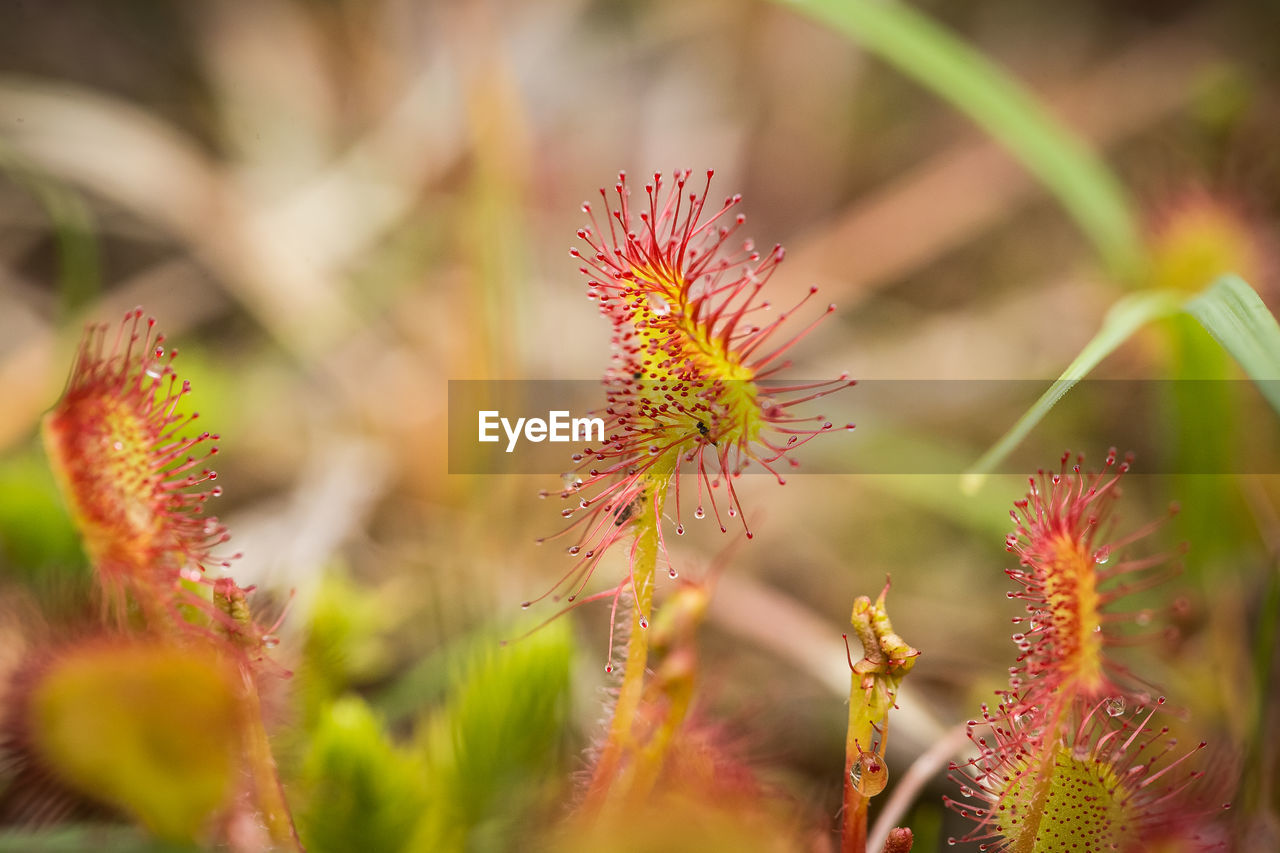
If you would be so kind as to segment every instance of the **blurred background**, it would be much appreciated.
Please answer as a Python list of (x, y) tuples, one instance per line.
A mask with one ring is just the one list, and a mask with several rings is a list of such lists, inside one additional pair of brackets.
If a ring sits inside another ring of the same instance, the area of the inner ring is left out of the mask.
[[(40, 450), (39, 418), (59, 397), (82, 326), (143, 306), (182, 354), (175, 363), (205, 424), (221, 433), (219, 516), (231, 527), (239, 582), (259, 584), (259, 608), (278, 612), (293, 591), (278, 656), (296, 675), (277, 711), (281, 765), (313, 849), (348, 849), (306, 812), (339, 773), (323, 751), (360, 728), (373, 803), (391, 760), (460, 708), (480, 669), (497, 679), (482, 704), (516, 703), (522, 671), (493, 664), (498, 639), (515, 637), (559, 610), (551, 601), (520, 611), (563, 572), (563, 554), (533, 541), (560, 529), (553, 477), (449, 475), (446, 398), (448, 379), (593, 379), (610, 363), (609, 333), (567, 252), (584, 220), (578, 207), (617, 174), (715, 168), (712, 198), (742, 192), (749, 236), (789, 252), (769, 286), (774, 304), (791, 304), (814, 283), (839, 308), (796, 348), (794, 376), (881, 379), (1054, 379), (1134, 284), (1110, 273), (1052, 195), (957, 109), (849, 39), (781, 4), (754, 0), (476, 0), (271, 0), (188, 3), (0, 0), (0, 569), (53, 620), (78, 608), (87, 569)], [(1024, 476), (994, 475), (969, 494), (955, 475), (811, 475), (777, 483), (748, 477), (741, 488), (757, 534), (752, 542), (702, 526), (672, 548), (684, 578), (716, 578), (705, 630), (699, 709), (822, 837), (839, 806), (848, 674), (841, 638), (853, 599), (894, 578), (889, 604), (897, 631), (922, 652), (895, 717), (890, 767), (904, 769), (1004, 684), (1013, 653), (1003, 541)], [(1280, 301), (1273, 269), (1280, 196), (1280, 9), (1267, 2), (930, 0), (915, 5), (1016, 77), (1116, 171), (1153, 246), (1188, 222), (1211, 260), (1245, 276), (1274, 312)], [(1190, 542), (1181, 577), (1149, 596), (1174, 627), (1133, 652), (1212, 751), (1215, 774), (1236, 786), (1238, 832), (1275, 826), (1274, 662), (1280, 486), (1277, 476), (1143, 475), (1139, 458), (1119, 513), (1121, 534), (1182, 503), (1182, 514), (1133, 548), (1153, 554)], [(471, 849), (514, 849), (519, 822), (553, 823), (601, 723), (608, 603), (580, 609), (531, 640), (563, 656), (540, 684), (562, 698), (497, 761), (506, 775), (475, 769), (459, 828)], [(1151, 417), (1230, 470), (1276, 471), (1277, 421), (1242, 382), (1224, 401), (1166, 399), (1151, 412), (1073, 410), (1074, 449), (1100, 463), (1116, 421)], [(925, 400), (890, 441), (833, 436), (832, 453), (938, 459), (939, 471), (963, 471), (1020, 412), (977, 402), (932, 418)], [(1104, 378), (1241, 378), (1195, 325), (1172, 321), (1137, 334), (1098, 368)], [(941, 808), (945, 772), (936, 772), (905, 815), (926, 851), (965, 829)], [(1032, 432), (1019, 452), (1054, 467), (1064, 448)], [(600, 568), (603, 589), (623, 563), (616, 554)]]

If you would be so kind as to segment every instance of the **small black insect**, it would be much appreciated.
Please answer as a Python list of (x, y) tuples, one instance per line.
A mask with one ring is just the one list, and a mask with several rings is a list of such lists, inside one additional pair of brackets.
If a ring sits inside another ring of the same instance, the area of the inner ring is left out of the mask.
[(697, 428), (700, 434), (705, 437), (705, 436), (709, 435), (709, 429), (707, 426), (702, 420), (697, 420)]
[(639, 496), (619, 510), (614, 518), (614, 525), (621, 528), (633, 515), (638, 508), (643, 497)]

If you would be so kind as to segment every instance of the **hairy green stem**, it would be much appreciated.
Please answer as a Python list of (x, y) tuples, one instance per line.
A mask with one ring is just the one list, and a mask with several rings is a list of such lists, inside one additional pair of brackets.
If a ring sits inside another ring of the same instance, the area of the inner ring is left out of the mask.
[(655, 680), (645, 700), (655, 711), (655, 718), (643, 746), (638, 750), (635, 762), (624, 784), (629, 795), (639, 799), (647, 797), (656, 785), (664, 765), (668, 750), (686, 718), (692, 699), (697, 667), (695, 653), (691, 647), (684, 647), (673, 652), (663, 663), (655, 675)]
[(298, 835), (279, 780), (279, 775), (262, 718), (258, 691), (253, 675), (246, 669), (242, 669), (243, 682), (241, 689), (244, 702), (244, 732), (246, 753), (254, 791), (254, 800), (271, 839), (280, 850), (304, 850)]
[[(851, 697), (843, 788), (843, 815), (841, 853), (866, 853), (869, 798), (854, 783), (854, 772), (861, 759), (861, 753), (870, 747), (873, 734), (873, 722), (866, 705), (860, 704)], [(858, 690), (858, 679), (855, 674), (853, 692)]]
[(626, 760), (634, 759), (636, 718), (643, 693), (649, 646), (648, 627), (651, 615), (658, 550), (658, 508), (646, 493), (640, 499), (643, 507), (635, 521), (636, 539), (631, 568), (631, 584), (634, 590), (634, 603), (621, 685), (607, 739), (601, 752), (583, 806), (583, 811), (589, 814), (601, 810), (611, 798), (614, 782)]

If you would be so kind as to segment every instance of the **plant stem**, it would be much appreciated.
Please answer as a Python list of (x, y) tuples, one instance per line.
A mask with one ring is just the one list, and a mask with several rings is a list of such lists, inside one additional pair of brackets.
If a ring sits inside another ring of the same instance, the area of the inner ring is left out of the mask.
[[(859, 765), (864, 752), (883, 752), (884, 741), (887, 735), (888, 715), (896, 693), (887, 693), (879, 685), (864, 689), (862, 676), (855, 672), (851, 677), (848, 727), (847, 732), (845, 773), (843, 783), (843, 820), (841, 853), (866, 853), (869, 797), (854, 781), (855, 766)], [(877, 730), (882, 732), (878, 751), (875, 742)]]
[[(843, 792), (843, 816), (841, 853), (865, 853), (867, 837), (867, 819), (869, 798), (862, 794), (853, 783), (854, 766), (860, 759), (860, 751), (854, 744), (854, 740), (851, 736), (846, 746), (846, 759)], [(852, 732), (852, 712), (850, 732)]]
[(645, 701), (653, 710), (655, 716), (645, 742), (638, 750), (633, 765), (623, 787), (632, 797), (646, 798), (656, 785), (664, 765), (667, 752), (686, 718), (691, 702), (696, 674), (696, 659), (692, 648), (682, 648), (672, 653), (659, 668)]
[(304, 849), (299, 838), (281, 787), (278, 773), (262, 718), (257, 688), (252, 673), (242, 668), (242, 696), (245, 705), (243, 722), (246, 752), (254, 791), (253, 801), (260, 813), (271, 839), (279, 848), (300, 851)]
[[(888, 580), (875, 603), (864, 595), (855, 600), (851, 616), (851, 625), (863, 647), (864, 657), (855, 664), (850, 656), (851, 673), (845, 771), (843, 789), (842, 853), (865, 853), (867, 841), (867, 815), (869, 798), (884, 789), (888, 777), (883, 762), (888, 730), (888, 713), (892, 709), (901, 681), (913, 666), (919, 653), (894, 632), (885, 605), (889, 585)], [(864, 754), (869, 756), (869, 763), (863, 763)], [(879, 743), (874, 742), (878, 732)]]
[(587, 815), (601, 810), (607, 801), (614, 798), (613, 784), (623, 762), (635, 748), (635, 722), (643, 693), (649, 646), (648, 625), (650, 621), (658, 551), (658, 530), (660, 505), (656, 506), (646, 493), (640, 498), (643, 508), (635, 521), (636, 533), (631, 570), (631, 584), (634, 590), (635, 605), (632, 609), (630, 630), (621, 684), (608, 736), (600, 755), (582, 807)]

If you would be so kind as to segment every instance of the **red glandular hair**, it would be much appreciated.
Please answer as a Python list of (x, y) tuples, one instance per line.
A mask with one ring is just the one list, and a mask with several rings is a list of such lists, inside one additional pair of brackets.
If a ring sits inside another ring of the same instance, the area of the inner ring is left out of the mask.
[(1054, 702), (1068, 701), (1077, 694), (1087, 699), (1115, 696), (1134, 698), (1145, 692), (1140, 680), (1106, 654), (1110, 648), (1134, 643), (1154, 618), (1148, 610), (1132, 612), (1123, 609), (1123, 598), (1167, 580), (1179, 570), (1168, 553), (1132, 558), (1124, 553), (1127, 546), (1153, 532), (1163, 521), (1147, 524), (1122, 537), (1111, 536), (1110, 516), (1120, 493), (1120, 481), (1131, 465), (1131, 458), (1118, 463), (1115, 449), (1111, 449), (1099, 474), (1082, 474), (1083, 456), (1072, 462), (1069, 453), (1063, 455), (1058, 473), (1041, 472), (1030, 480), (1030, 491), (1011, 514), (1017, 528), (1006, 539), (1006, 549), (1018, 556), (1019, 566), (1006, 572), (1022, 587), (1009, 595), (1026, 602), (1027, 616), (1013, 620), (1027, 629), (1013, 635), (1021, 653), (1012, 671), (1015, 689), (1025, 689), (1031, 704), (1041, 704), (1055, 694)]
[[(792, 408), (852, 384), (846, 376), (823, 382), (782, 384), (774, 377), (791, 365), (784, 355), (834, 307), (788, 338), (779, 333), (787, 320), (817, 292), (815, 287), (793, 308), (770, 316), (771, 305), (760, 294), (784, 254), (780, 245), (760, 254), (750, 241), (733, 242), (745, 217), (733, 212), (742, 199), (732, 195), (717, 209), (708, 208), (710, 170), (700, 191), (689, 189), (690, 171), (675, 172), (668, 190), (660, 173), (644, 186), (645, 204), (634, 207), (625, 175), (621, 175), (611, 191), (601, 188), (602, 212), (584, 203), (591, 224), (577, 232), (585, 247), (570, 250), (588, 279), (588, 297), (595, 300), (613, 328), (614, 362), (606, 374), (605, 440), (574, 457), (580, 467), (559, 496), (571, 504), (561, 515), (576, 520), (562, 533), (576, 538), (568, 550), (576, 562), (551, 592), (575, 601), (607, 548), (627, 535), (638, 516), (650, 513), (661, 519), (669, 485), (674, 485), (675, 533), (684, 533), (681, 474), (692, 474), (696, 491), (694, 518), (706, 517), (707, 503), (723, 532), (726, 518), (739, 518), (748, 539), (752, 534), (733, 482), (751, 464), (784, 481), (780, 466), (798, 464), (786, 454), (834, 426), (822, 416), (800, 417)], [(608, 594), (617, 595), (629, 582), (629, 577)]]
[(229, 539), (225, 527), (204, 512), (206, 501), (222, 493), (218, 486), (208, 486), (218, 475), (205, 465), (216, 452), (217, 435), (205, 431), (188, 435), (199, 414), (182, 415), (178, 410), (191, 385), (178, 379), (172, 365), (177, 350), (165, 351), (163, 336), (155, 333), (155, 321), (138, 309), (127, 314), (109, 346), (106, 326), (90, 326), (83, 339), (63, 397), (44, 418), (43, 433), (50, 461), (110, 604), (121, 616), (131, 594), (149, 618), (160, 618), (185, 598), (204, 600), (182, 593), (181, 580), (200, 582), (210, 564), (228, 565), (212, 555), (215, 548)]
[(1024, 711), (1026, 698), (1006, 693), (994, 711), (983, 705), (982, 721), (969, 721), (970, 737), (980, 754), (966, 763), (951, 765), (951, 778), (959, 787), (961, 799), (943, 798), (948, 807), (977, 824), (960, 842), (978, 842), (978, 850), (1088, 853), (1092, 851), (1148, 851), (1158, 842), (1176, 844), (1180, 852), (1222, 849), (1211, 822), (1224, 806), (1210, 804), (1201, 785), (1205, 772), (1188, 768), (1187, 762), (1207, 745), (1203, 741), (1191, 749), (1180, 748), (1167, 727), (1153, 725), (1153, 718), (1165, 700), (1161, 697), (1148, 710), (1140, 707), (1127, 711), (1109, 699), (1094, 704), (1076, 703), (1072, 720), (1059, 727), (1047, 725), (1043, 716)]

